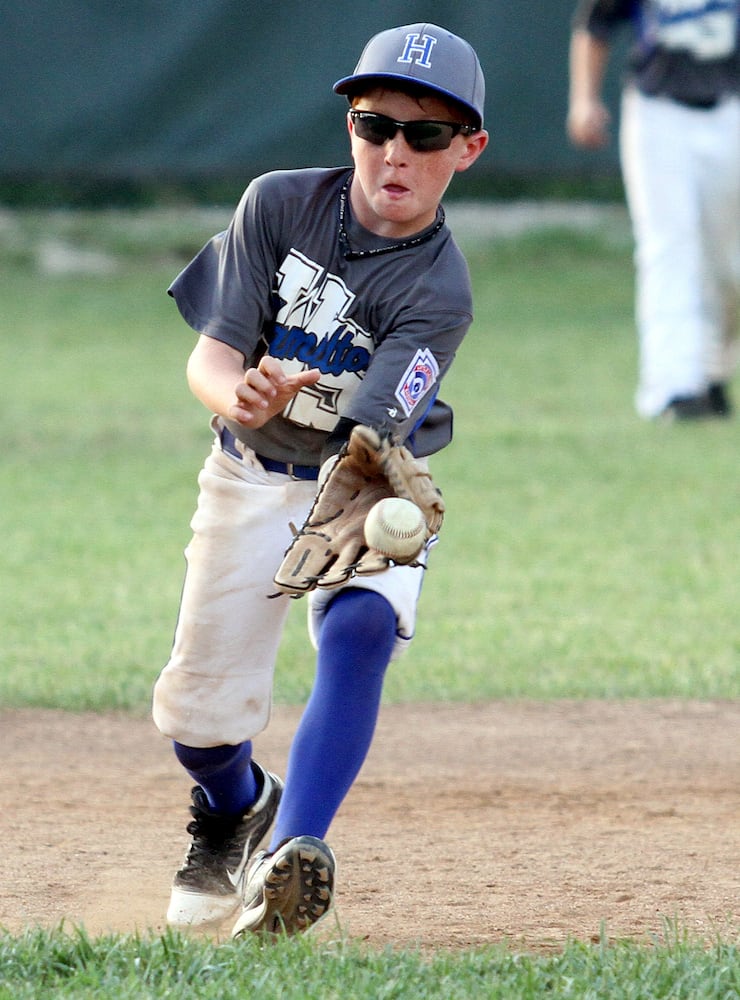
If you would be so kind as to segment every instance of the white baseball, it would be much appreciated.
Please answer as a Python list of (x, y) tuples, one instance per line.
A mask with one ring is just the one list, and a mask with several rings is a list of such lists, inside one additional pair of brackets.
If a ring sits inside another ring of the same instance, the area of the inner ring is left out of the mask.
[(427, 528), (425, 519), (421, 510), (413, 502), (397, 497), (391, 497), (379, 501), (372, 507), (367, 515), (364, 526), (365, 540), (368, 546), (399, 563), (411, 562), (420, 554), (426, 540)]

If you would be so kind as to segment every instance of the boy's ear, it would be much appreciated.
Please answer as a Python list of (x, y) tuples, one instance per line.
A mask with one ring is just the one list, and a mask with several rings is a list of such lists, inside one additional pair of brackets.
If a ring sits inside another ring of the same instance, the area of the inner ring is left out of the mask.
[(467, 170), (478, 158), (487, 146), (489, 139), (489, 133), (484, 129), (482, 129), (465, 138), (465, 148), (455, 168), (456, 172), (461, 172)]

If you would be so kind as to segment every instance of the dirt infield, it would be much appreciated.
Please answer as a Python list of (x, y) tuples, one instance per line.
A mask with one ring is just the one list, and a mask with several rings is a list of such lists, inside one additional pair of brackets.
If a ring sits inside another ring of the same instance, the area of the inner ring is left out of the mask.
[[(666, 918), (692, 934), (736, 940), (740, 926), (740, 702), (611, 702), (448, 704), (384, 707), (371, 756), (329, 834), (339, 862), (336, 916), (323, 924), (320, 933), (341, 933), (379, 947), (457, 948), (497, 942), (538, 949), (557, 948), (569, 939), (598, 940), (602, 924), (611, 937), (644, 940), (663, 935)], [(185, 849), (189, 781), (148, 719), (26, 710), (0, 712), (0, 742), (5, 777), (0, 786), (4, 857), (0, 898), (0, 925), (15, 934), (30, 926), (84, 925), (90, 933), (162, 930), (170, 881)], [(269, 731), (256, 741), (260, 761), (281, 772), (299, 710), (277, 707)]]

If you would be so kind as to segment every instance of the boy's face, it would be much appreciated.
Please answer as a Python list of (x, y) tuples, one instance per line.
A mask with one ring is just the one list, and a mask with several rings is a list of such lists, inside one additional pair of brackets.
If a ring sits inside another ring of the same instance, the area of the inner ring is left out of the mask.
[[(379, 146), (358, 136), (348, 114), (348, 126), (355, 169), (350, 195), (353, 212), (361, 224), (376, 234), (394, 239), (402, 239), (420, 231), (433, 223), (439, 203), (454, 173), (465, 170), (476, 160), (487, 144), (488, 134), (482, 130), (467, 136), (459, 134), (452, 138), (449, 148), (428, 152), (415, 151), (407, 142), (401, 130)], [(459, 121), (450, 105), (442, 99), (432, 95), (417, 98), (399, 91), (378, 88), (369, 91), (353, 100), (354, 109), (382, 114), (396, 121), (434, 120), (452, 122)]]

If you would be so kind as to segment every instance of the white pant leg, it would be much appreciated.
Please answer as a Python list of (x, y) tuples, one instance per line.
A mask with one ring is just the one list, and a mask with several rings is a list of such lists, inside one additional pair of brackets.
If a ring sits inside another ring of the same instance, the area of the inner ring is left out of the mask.
[(267, 472), (246, 452), (243, 462), (224, 453), (217, 441), (199, 476), (200, 492), (197, 509), (191, 524), (193, 536), (186, 550), (187, 568), (173, 650), (154, 688), (153, 721), (164, 735), (190, 746), (201, 747), (238, 743), (254, 736), (266, 726), (270, 712), (274, 665), (289, 606), (289, 598), (269, 598), (275, 591), (273, 576), (291, 539), (290, 523), (303, 524), (315, 494), (316, 482), (294, 481), (287, 476)]
[[(397, 626), (396, 640), (393, 648), (392, 659), (397, 659), (408, 647), (415, 633), (417, 609), (430, 547), (437, 542), (435, 537), (418, 557), (419, 566), (395, 566), (383, 572), (367, 576), (354, 576), (342, 589), (348, 588), (369, 590), (384, 596), (396, 612)], [(326, 590), (316, 589), (309, 595), (308, 616), (308, 630), (312, 644), (316, 648), (323, 618), (338, 589)]]
[(705, 359), (705, 333), (700, 190), (692, 151), (696, 132), (706, 112), (686, 109), (667, 99), (646, 97), (631, 88), (623, 93), (620, 147), (626, 194), (634, 232), (636, 269), (636, 312), (640, 358), (636, 408), (641, 415), (649, 418), (660, 413), (673, 396), (699, 394), (706, 388)]

